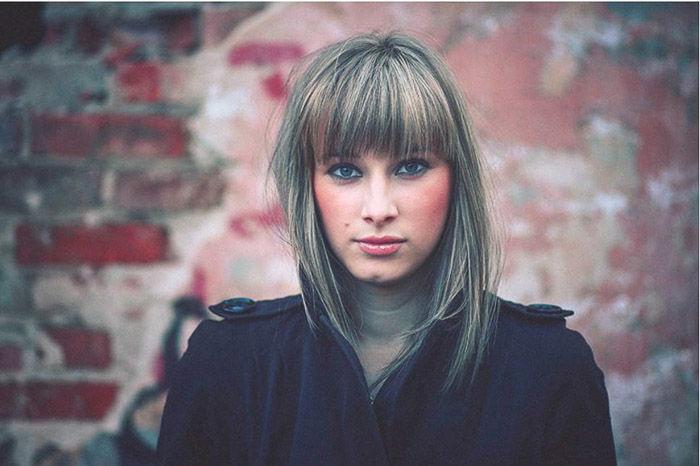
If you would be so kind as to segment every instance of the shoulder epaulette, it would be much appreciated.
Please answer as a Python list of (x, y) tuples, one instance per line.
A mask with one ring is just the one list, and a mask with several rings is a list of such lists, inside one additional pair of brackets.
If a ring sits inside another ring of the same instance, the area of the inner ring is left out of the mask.
[(535, 319), (556, 319), (561, 320), (574, 314), (573, 311), (564, 309), (559, 306), (551, 304), (543, 304), (541, 303), (525, 305), (504, 300), (501, 300), (504, 305), (504, 307), (513, 312)]
[(302, 302), (300, 294), (279, 299), (258, 301), (247, 298), (234, 298), (225, 300), (217, 304), (209, 306), (209, 310), (213, 313), (227, 320), (251, 318), (261, 318), (275, 315), (299, 306)]

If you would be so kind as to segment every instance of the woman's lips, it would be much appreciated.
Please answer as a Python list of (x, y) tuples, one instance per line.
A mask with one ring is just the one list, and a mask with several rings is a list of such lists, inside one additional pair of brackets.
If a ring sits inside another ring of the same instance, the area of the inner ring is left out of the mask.
[(360, 249), (367, 254), (375, 256), (384, 256), (396, 253), (401, 247), (401, 245), (407, 240), (397, 237), (383, 236), (385, 237), (368, 237), (357, 240)]

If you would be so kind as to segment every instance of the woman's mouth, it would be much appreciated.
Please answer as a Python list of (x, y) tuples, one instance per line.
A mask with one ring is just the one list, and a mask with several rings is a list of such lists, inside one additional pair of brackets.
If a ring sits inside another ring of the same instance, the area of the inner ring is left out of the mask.
[(396, 253), (401, 247), (401, 246), (406, 240), (402, 238), (389, 236), (377, 237), (371, 236), (373, 237), (367, 237), (357, 240), (360, 249), (367, 254), (375, 256), (384, 256)]

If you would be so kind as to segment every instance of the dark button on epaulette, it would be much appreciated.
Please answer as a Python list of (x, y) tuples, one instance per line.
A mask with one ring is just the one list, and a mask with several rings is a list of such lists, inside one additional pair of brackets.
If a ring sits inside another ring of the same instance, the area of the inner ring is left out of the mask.
[(235, 298), (231, 299), (225, 300), (218, 304), (209, 306), (209, 310), (220, 317), (226, 318), (230, 318), (236, 315), (245, 314), (253, 311), (256, 307), (256, 303), (254, 300), (247, 298)]
[(526, 306), (527, 313), (538, 317), (551, 317), (562, 318), (570, 316), (575, 313), (572, 311), (563, 309), (559, 306), (550, 304), (541, 304), (531, 304)]

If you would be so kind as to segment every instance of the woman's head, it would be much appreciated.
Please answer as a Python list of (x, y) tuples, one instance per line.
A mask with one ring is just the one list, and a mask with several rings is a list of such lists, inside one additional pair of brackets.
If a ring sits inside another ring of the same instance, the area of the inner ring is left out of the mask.
[[(328, 217), (334, 203), (344, 198), (342, 191), (355, 181), (346, 182), (324, 199), (317, 199), (323, 187), (334, 186), (322, 181), (338, 181), (337, 177), (321, 178), (344, 163), (346, 175), (361, 164), (369, 171), (368, 161), (379, 161), (389, 175), (405, 173), (405, 164), (412, 160), (433, 160), (433, 165), (444, 167), (448, 173), (448, 201), (433, 250), (423, 258), (433, 280), (427, 284), (428, 308), (424, 319), (416, 329), (417, 335), (436, 320), (447, 318), (448, 314), (464, 312), (468, 335), (464, 339), (466, 359), (473, 359), (483, 352), (494, 314), (484, 304), (486, 292), (493, 289), (497, 270), (492, 259), (493, 246), (483, 178), (483, 169), (471, 131), (464, 99), (450, 71), (439, 56), (416, 39), (399, 34), (358, 36), (329, 46), (316, 53), (293, 83), (271, 164), (280, 201), (287, 220), (290, 241), (298, 262), (305, 303), (312, 292), (320, 300), (334, 325), (352, 342), (356, 340), (360, 323), (353, 313), (348, 276), (358, 278), (357, 263), (350, 264), (334, 244)], [(381, 236), (382, 230), (368, 227), (357, 234)], [(314, 322), (314, 310), (307, 307), (310, 320)], [(386, 176), (385, 181), (405, 179)], [(466, 364), (462, 356), (461, 369)]]

